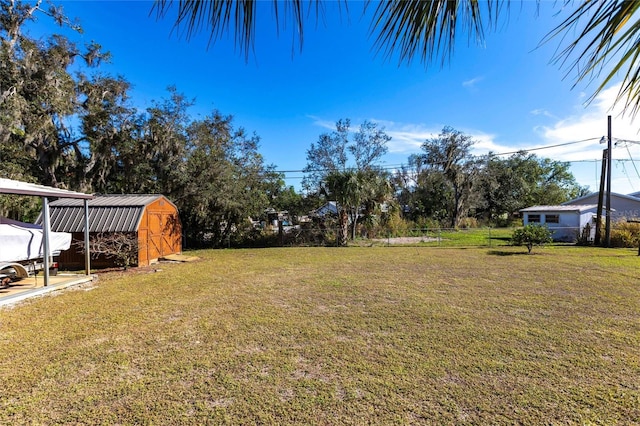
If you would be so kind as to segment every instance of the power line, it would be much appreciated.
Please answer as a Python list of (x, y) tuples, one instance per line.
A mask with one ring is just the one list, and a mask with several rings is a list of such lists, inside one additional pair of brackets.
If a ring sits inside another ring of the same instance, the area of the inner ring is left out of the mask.
[[(516, 151), (497, 153), (492, 153), (486, 154), (492, 156), (499, 156), (517, 154), (523, 152), (525, 153), (564, 146), (588, 142), (596, 140), (600, 140), (600, 138), (596, 137), (581, 140), (568, 142), (540, 147), (524, 149), (520, 149)], [(332, 170), (328, 169), (310, 169), (280, 170), (274, 169), (273, 172), (286, 174), (287, 173), (301, 173), (324, 172), (328, 172)], [(407, 167), (403, 164), (397, 165), (378, 166), (378, 170), (395, 170), (402, 167)], [(601, 161), (599, 160), (577, 160), (573, 161), (565, 161), (565, 162), (596, 161)], [(290, 177), (287, 179), (304, 178), (302, 177)]]
[(634, 160), (629, 149), (628, 144), (626, 146), (627, 152), (634, 168), (638, 177), (640, 178), (640, 173), (639, 173)]
[(547, 149), (570, 145), (587, 142), (601, 139), (596, 137), (597, 138), (590, 138), (582, 140), (552, 145), (535, 148), (525, 149), (514, 151), (502, 153), (495, 154), (491, 154), (491, 156), (498, 156), (516, 154), (522, 152), (529, 152)]

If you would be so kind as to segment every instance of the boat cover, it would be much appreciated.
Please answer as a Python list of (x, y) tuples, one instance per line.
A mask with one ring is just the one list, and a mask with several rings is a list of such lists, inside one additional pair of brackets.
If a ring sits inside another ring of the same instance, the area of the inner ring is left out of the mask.
[[(0, 217), (0, 262), (15, 262), (39, 259), (43, 257), (43, 231), (41, 226), (35, 224), (25, 223), (2, 217)], [(72, 234), (63, 232), (49, 232), (49, 242), (51, 253), (56, 254), (61, 251), (70, 249)]]

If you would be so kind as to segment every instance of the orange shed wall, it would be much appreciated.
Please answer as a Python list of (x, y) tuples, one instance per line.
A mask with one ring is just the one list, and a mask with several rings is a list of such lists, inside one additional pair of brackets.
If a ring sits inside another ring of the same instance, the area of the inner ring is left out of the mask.
[(148, 239), (149, 237), (149, 228), (147, 208), (143, 212), (138, 229), (138, 266), (146, 266), (150, 263)]

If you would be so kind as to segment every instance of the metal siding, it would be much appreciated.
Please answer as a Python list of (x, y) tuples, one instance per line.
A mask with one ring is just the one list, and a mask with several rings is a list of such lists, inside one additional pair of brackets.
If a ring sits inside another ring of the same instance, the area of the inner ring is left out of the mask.
[[(90, 232), (136, 232), (138, 221), (144, 209), (143, 207), (94, 207), (89, 209)], [(59, 232), (84, 232), (84, 219), (83, 208), (77, 207), (55, 207), (51, 209), (51, 224), (52, 230)]]

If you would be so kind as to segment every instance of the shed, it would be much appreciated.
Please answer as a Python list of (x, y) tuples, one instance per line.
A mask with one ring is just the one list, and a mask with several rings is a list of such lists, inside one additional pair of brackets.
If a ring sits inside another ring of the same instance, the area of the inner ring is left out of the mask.
[[(92, 236), (101, 233), (128, 233), (137, 235), (138, 245), (137, 266), (146, 266), (165, 256), (182, 253), (182, 231), (177, 208), (172, 202), (162, 195), (147, 194), (141, 195), (128, 195), (114, 194), (112, 195), (98, 195), (88, 202), (89, 218), (89, 231)], [(57, 232), (72, 232), (74, 241), (79, 241), (84, 231), (84, 223), (82, 219), (83, 206), (79, 200), (61, 199), (50, 203), (51, 229)], [(82, 255), (72, 245), (71, 249), (61, 253), (59, 261), (62, 267), (74, 268), (81, 264)], [(91, 263), (99, 267), (114, 267), (112, 259), (98, 258)]]
[(575, 242), (580, 234), (587, 224), (591, 226), (591, 230), (589, 239), (593, 239), (595, 235), (595, 218), (597, 210), (597, 204), (586, 204), (582, 205), (570, 205), (534, 206), (519, 210), (523, 215), (523, 222), (525, 226), (531, 224), (545, 224), (552, 232), (552, 238), (556, 241)]

